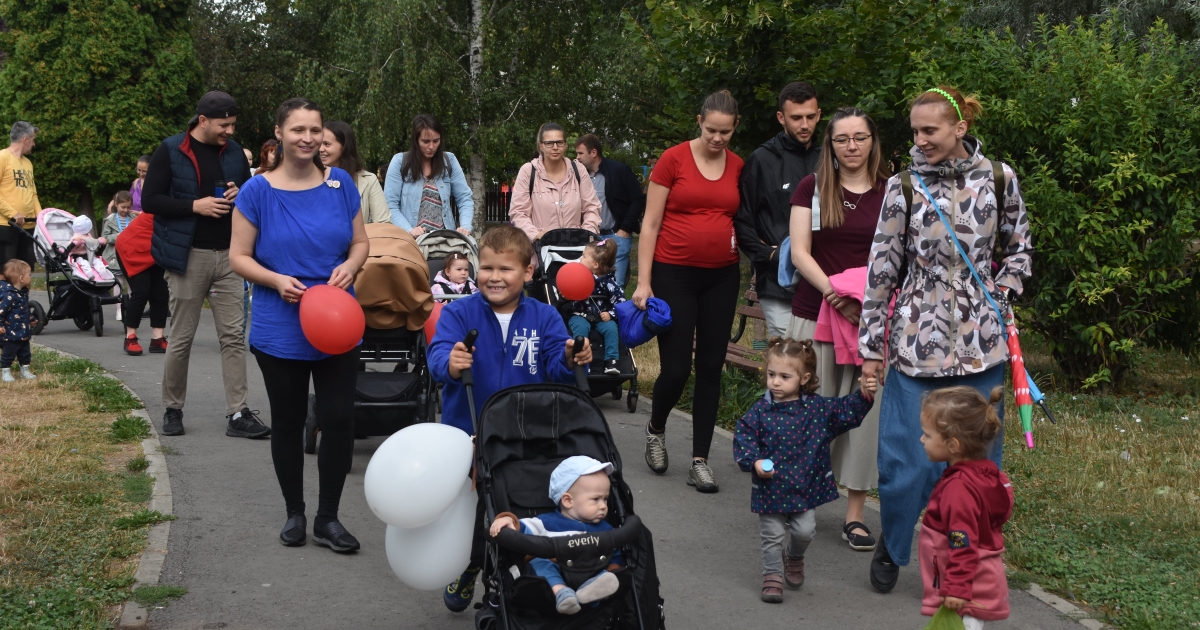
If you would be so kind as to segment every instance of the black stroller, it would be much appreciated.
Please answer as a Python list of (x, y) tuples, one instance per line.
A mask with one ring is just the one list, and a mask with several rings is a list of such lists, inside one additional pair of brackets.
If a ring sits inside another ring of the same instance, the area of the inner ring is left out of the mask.
[[(58, 209), (46, 208), (38, 215), (34, 236), (22, 229), (16, 230), (33, 242), (36, 262), (44, 267), (49, 308), (31, 299), (29, 303), (33, 320), (31, 334), (40, 334), (49, 321), (71, 319), (80, 330), (94, 330), (96, 337), (102, 337), (104, 329), (103, 305), (122, 303), (125, 298), (123, 294), (111, 295), (112, 286), (122, 286), (108, 275), (107, 279), (94, 278), (89, 280), (78, 278), (70, 265), (71, 225), (74, 215)], [(94, 253), (98, 261), (105, 248), (102, 244)]]
[[(608, 521), (615, 528), (611, 531), (549, 537), (522, 534), (505, 528), (495, 540), (489, 540), (482, 578), (485, 590), (475, 618), (477, 630), (589, 629), (660, 630), (664, 628), (663, 606), (655, 564), (652, 537), (633, 510), (633, 493), (624, 481), (622, 463), (605, 418), (587, 393), (587, 382), (580, 367), (576, 372), (579, 388), (558, 384), (522, 385), (497, 392), (485, 404), (477, 422), (477, 488), (485, 503), (486, 526), (501, 512), (512, 512), (522, 519), (557, 509), (546, 494), (553, 469), (568, 456), (585, 455), (614, 464)], [(621, 585), (616, 594), (574, 615), (558, 614), (550, 586), (526, 565), (527, 556), (556, 558), (568, 584), (575, 587), (608, 565), (607, 552), (620, 548), (626, 565), (615, 573)], [(463, 376), (473, 417), (472, 378), (468, 369)]]
[[(555, 279), (557, 272), (563, 265), (580, 259), (585, 245), (598, 240), (598, 236), (585, 229), (552, 229), (534, 244), (538, 265), (529, 295), (558, 309), (565, 301), (557, 289)], [(638, 368), (630, 350), (621, 343), (618, 354), (618, 374), (605, 374), (603, 370), (604, 339), (594, 330), (589, 337), (595, 358), (591, 366), (588, 382), (593, 396), (610, 394), (614, 400), (620, 400), (624, 384), (628, 382), (627, 410), (631, 413), (636, 412), (639, 396), (637, 380)]]

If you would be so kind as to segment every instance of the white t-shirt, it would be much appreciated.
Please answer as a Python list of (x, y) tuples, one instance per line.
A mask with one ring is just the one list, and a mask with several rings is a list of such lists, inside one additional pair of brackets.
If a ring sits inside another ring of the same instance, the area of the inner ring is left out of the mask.
[(502, 338), (507, 342), (507, 332), (514, 313), (500, 314), (493, 311), (497, 319), (502, 330)]

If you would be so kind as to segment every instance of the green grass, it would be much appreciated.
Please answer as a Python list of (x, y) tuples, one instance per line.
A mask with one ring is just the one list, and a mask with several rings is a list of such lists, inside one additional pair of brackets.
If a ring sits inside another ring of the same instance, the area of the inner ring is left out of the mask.
[(138, 416), (128, 415), (124, 415), (114, 421), (111, 425), (109, 432), (109, 439), (114, 442), (138, 442), (150, 436), (149, 424), (145, 419)]
[(121, 412), (142, 407), (135, 397), (117, 380), (105, 374), (100, 366), (86, 359), (62, 357), (56, 353), (42, 350), (41, 353), (43, 366), (42, 370), (61, 377), (57, 383), (45, 382), (44, 387), (56, 387), (62, 385), (67, 387), (80, 389), (85, 395), (85, 407), (88, 412)]
[(149, 461), (144, 455), (140, 455), (130, 460), (126, 465), (126, 470), (132, 473), (135, 473), (145, 471), (149, 466)]
[[(0, 402), (0, 504), (0, 628), (110, 628), (112, 611), (129, 596), (137, 556), (145, 546), (145, 527), (164, 518), (161, 514), (145, 512), (144, 498), (148, 498), (146, 475), (126, 473), (126, 463), (141, 453), (138, 444), (105, 440), (115, 417), (132, 409), (131, 398), (113, 397), (110, 390), (89, 389), (82, 385), (92, 379), (108, 379), (94, 363), (63, 358), (42, 348), (34, 348), (34, 369), (39, 375), (38, 381), (10, 384)], [(108, 412), (88, 411), (100, 406), (109, 408)]]
[(126, 475), (122, 480), (125, 500), (131, 503), (144, 503), (149, 501), (153, 493), (154, 479), (148, 475), (142, 473)]
[(156, 585), (152, 586), (146, 585), (135, 588), (133, 592), (133, 597), (135, 601), (147, 608), (168, 603), (171, 599), (177, 599), (187, 593), (187, 589), (182, 587), (163, 585)]

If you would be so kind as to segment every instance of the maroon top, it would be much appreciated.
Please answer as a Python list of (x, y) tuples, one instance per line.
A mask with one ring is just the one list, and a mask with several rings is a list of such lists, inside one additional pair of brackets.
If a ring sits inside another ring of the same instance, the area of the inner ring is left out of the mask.
[[(886, 182), (879, 180), (875, 189), (867, 191), (860, 196), (843, 188), (843, 198), (855, 205), (856, 209), (844, 207), (845, 219), (843, 224), (836, 228), (823, 228), (812, 233), (811, 255), (825, 274), (830, 277), (851, 268), (866, 266), (869, 260), (871, 246), (876, 230), (886, 191)], [(792, 302), (792, 314), (797, 317), (817, 321), (823, 295), (805, 279), (800, 277)], [(815, 184), (815, 174), (810, 174), (800, 181), (791, 199), (791, 205), (811, 208)], [(822, 209), (826, 206), (826, 200), (821, 200)]]

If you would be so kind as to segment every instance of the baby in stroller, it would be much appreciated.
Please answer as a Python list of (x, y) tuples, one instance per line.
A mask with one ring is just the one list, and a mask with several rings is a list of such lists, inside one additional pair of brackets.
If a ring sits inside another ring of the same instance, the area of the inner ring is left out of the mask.
[[(493, 539), (505, 528), (518, 529), (521, 533), (543, 536), (558, 536), (613, 530), (612, 526), (606, 521), (611, 482), (608, 476), (614, 469), (613, 464), (600, 462), (588, 456), (572, 456), (562, 461), (551, 474), (549, 496), (558, 507), (557, 511), (519, 520), (511, 511), (498, 514), (489, 530)], [(576, 591), (567, 586), (558, 565), (552, 559), (532, 558), (530, 565), (536, 574), (548, 582), (555, 596), (557, 612), (564, 614), (577, 614), (587, 604), (612, 596), (619, 589), (619, 580), (610, 570), (621, 566), (620, 550), (612, 554), (610, 566), (586, 581)]]
[(109, 269), (106, 261), (97, 254), (102, 252), (107, 240), (103, 238), (98, 239), (91, 236), (93, 224), (90, 218), (84, 215), (78, 215), (72, 221), (72, 227), (73, 235), (66, 251), (69, 257), (68, 264), (76, 278), (89, 282), (111, 284), (115, 282), (115, 277)]
[[(478, 291), (477, 287), (470, 274), (471, 270), (470, 261), (464, 253), (454, 252), (447, 255), (444, 260), (444, 268), (436, 274), (431, 284), (431, 292), (435, 297), (435, 301), (446, 303), (450, 302), (454, 297), (471, 295)], [(439, 296), (452, 296), (451, 298), (439, 299)]]
[(616, 318), (616, 305), (626, 301), (624, 293), (616, 280), (614, 271), (617, 251), (617, 245), (613, 238), (586, 244), (579, 261), (591, 270), (595, 279), (595, 288), (591, 297), (584, 300), (562, 302), (560, 309), (573, 336), (588, 337), (592, 329), (596, 330), (604, 338), (604, 373), (609, 374), (619, 374), (618, 362), (619, 356), (619, 336)]

